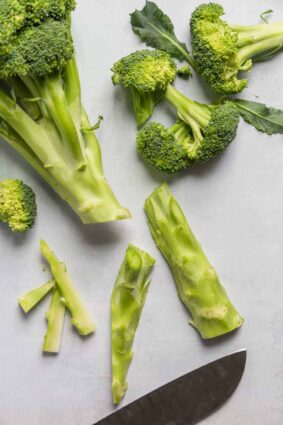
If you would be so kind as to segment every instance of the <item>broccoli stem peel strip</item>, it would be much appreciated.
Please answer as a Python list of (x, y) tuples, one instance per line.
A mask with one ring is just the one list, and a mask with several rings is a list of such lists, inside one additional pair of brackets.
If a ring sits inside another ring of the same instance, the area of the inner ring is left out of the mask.
[(151, 233), (156, 244), (167, 261), (172, 271), (180, 298), (189, 311), (192, 317), (192, 324), (199, 332), (204, 339), (213, 338), (225, 334), (242, 326), (243, 320), (231, 302), (217, 275), (192, 232), (181, 208), (166, 184), (163, 184), (148, 197), (145, 203), (145, 208)]
[(39, 303), (51, 290), (55, 287), (56, 283), (54, 279), (53, 279), (41, 286), (32, 290), (21, 296), (18, 300), (18, 302), (20, 306), (25, 313), (27, 313)]
[(62, 300), (70, 312), (72, 317), (71, 322), (77, 329), (81, 335), (87, 335), (93, 333), (96, 328), (95, 324), (80, 295), (75, 288), (67, 271), (65, 264), (61, 263), (54, 253), (49, 247), (45, 241), (41, 240), (40, 244), (41, 252), (49, 264), (57, 285), (62, 295)]
[(46, 317), (48, 324), (47, 331), (44, 337), (43, 352), (52, 353), (57, 354), (60, 350), (62, 338), (65, 314), (65, 306), (62, 301), (62, 297), (60, 292), (57, 287), (54, 287), (51, 302), (48, 312), (46, 313)]
[(132, 348), (136, 331), (138, 326), (142, 311), (145, 302), (149, 284), (149, 274), (155, 262), (155, 260), (147, 253), (132, 245), (129, 245), (126, 251), (125, 257), (119, 272), (112, 294), (111, 304), (112, 326), (112, 384), (113, 402), (118, 405), (126, 393), (128, 385), (125, 379), (133, 356)]

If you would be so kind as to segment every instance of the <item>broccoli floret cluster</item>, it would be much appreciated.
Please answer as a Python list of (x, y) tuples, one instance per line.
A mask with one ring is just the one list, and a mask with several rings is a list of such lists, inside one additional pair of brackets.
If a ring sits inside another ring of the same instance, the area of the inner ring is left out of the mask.
[(31, 188), (20, 180), (14, 179), (5, 179), (0, 182), (0, 221), (7, 223), (13, 232), (24, 232), (30, 229), (33, 225), (35, 221), (37, 210), (35, 195)]
[(240, 92), (247, 86), (248, 82), (247, 78), (242, 79), (238, 78), (241, 71), (248, 71), (252, 69), (253, 60), (260, 60), (268, 58), (282, 47), (283, 43), (283, 23), (262, 24), (251, 26), (230, 25), (225, 22), (221, 18), (224, 13), (223, 7), (216, 3), (203, 4), (196, 8), (191, 17), (190, 24), (192, 39), (192, 53), (197, 69), (211, 87), (218, 93), (223, 93), (227, 94)]
[(175, 80), (177, 69), (175, 64), (170, 55), (165, 52), (157, 50), (144, 50), (135, 52), (123, 58), (114, 64), (112, 68), (113, 73), (112, 80), (115, 85), (120, 84), (126, 88), (130, 88), (132, 97), (137, 124), (139, 126), (143, 125), (151, 116), (155, 106), (162, 97), (167, 85)]

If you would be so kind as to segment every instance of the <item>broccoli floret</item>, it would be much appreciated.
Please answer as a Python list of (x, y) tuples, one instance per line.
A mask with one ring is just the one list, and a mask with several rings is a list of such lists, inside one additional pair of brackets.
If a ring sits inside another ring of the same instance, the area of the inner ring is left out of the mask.
[[(85, 224), (130, 218), (129, 210), (121, 207), (104, 176), (99, 144), (81, 102), (80, 82), (75, 58), (70, 25), (70, 12), (75, 6), (75, 0), (17, 0), (9, 0), (5, 2), (0, 0), (0, 22), (6, 24), (0, 30), (0, 135), (26, 159), (48, 183), (74, 210)], [(6, 30), (8, 42), (4, 44)]]
[(34, 224), (37, 212), (35, 194), (31, 188), (20, 180), (14, 179), (5, 179), (0, 182), (0, 221), (7, 223), (13, 232), (24, 232), (30, 229)]
[(192, 77), (192, 71), (190, 66), (189, 65), (185, 65), (180, 67), (177, 69), (177, 75), (181, 78), (185, 80), (190, 79), (188, 78)]
[(190, 26), (192, 38), (192, 52), (194, 60), (198, 70), (207, 82), (216, 92), (228, 94), (241, 92), (248, 84), (248, 79), (238, 79), (239, 72), (251, 70), (253, 61), (258, 60), (264, 60), (269, 58), (283, 46), (283, 23), (267, 23), (251, 26), (247, 26), (229, 25), (220, 18), (224, 13), (223, 7), (216, 3), (203, 4), (196, 8), (191, 17)]
[(172, 127), (168, 129), (161, 124), (154, 122), (150, 123), (137, 133), (136, 143), (138, 152), (145, 161), (157, 169), (169, 174), (178, 172), (188, 167), (190, 161), (188, 155), (189, 152), (188, 147), (192, 140), (192, 135), (189, 127), (183, 121), (177, 121)]
[(152, 114), (155, 105), (161, 98), (164, 91), (169, 83), (173, 82), (176, 77), (176, 66), (170, 55), (165, 52), (157, 50), (145, 50), (137, 51), (123, 58), (114, 64), (112, 68), (113, 74), (112, 80), (115, 85), (120, 84), (127, 88), (130, 88), (132, 96), (137, 125), (140, 126), (148, 120)]

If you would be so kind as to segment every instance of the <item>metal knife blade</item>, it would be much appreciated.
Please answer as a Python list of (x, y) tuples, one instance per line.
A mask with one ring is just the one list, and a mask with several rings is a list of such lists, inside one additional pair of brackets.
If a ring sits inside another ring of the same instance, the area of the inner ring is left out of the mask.
[(187, 374), (165, 385), (103, 419), (94, 425), (192, 425), (204, 418), (217, 409), (229, 398), (236, 388), (240, 381), (245, 368), (246, 358), (246, 350), (241, 350), (219, 359)]

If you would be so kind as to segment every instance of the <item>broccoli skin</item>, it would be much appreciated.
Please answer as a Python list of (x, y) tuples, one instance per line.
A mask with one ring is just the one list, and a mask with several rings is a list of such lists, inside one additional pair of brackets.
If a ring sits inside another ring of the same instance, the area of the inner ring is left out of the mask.
[[(129, 211), (120, 205), (105, 178), (103, 171), (100, 147), (81, 102), (80, 82), (75, 59), (70, 24), (70, 13), (75, 5), (73, 0), (47, 0), (27, 1), (19, 0), (19, 4), (25, 5), (20, 27), (17, 19), (10, 20), (10, 33), (9, 50), (2, 48), (5, 38), (0, 30), (0, 78), (1, 82), (0, 97), (0, 135), (26, 159), (47, 182), (74, 210), (84, 223), (107, 222), (131, 217)], [(0, 3), (0, 21), (4, 21), (7, 9), (5, 5), (12, 10), (17, 3), (13, 0)]]
[(130, 88), (132, 97), (134, 110), (138, 127), (143, 125), (151, 116), (155, 106), (161, 98), (164, 91), (169, 83), (173, 82), (176, 77), (176, 66), (170, 55), (165, 52), (157, 50), (145, 50), (135, 52), (123, 58), (114, 64), (112, 68), (113, 74), (112, 80), (115, 85), (120, 84), (127, 88)]
[(266, 23), (250, 26), (229, 25), (220, 18), (224, 13), (223, 7), (216, 3), (203, 4), (196, 8), (191, 17), (190, 24), (192, 39), (192, 52), (194, 61), (200, 73), (211, 87), (218, 93), (230, 94), (240, 92), (249, 84), (247, 79), (239, 79), (238, 74), (242, 71), (250, 71), (252, 67), (253, 61), (267, 59), (279, 50), (283, 45), (283, 23)]
[(35, 194), (31, 188), (20, 180), (14, 179), (5, 179), (0, 182), (0, 221), (7, 223), (13, 232), (24, 232), (30, 229), (34, 224), (37, 212)]

